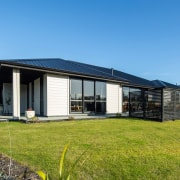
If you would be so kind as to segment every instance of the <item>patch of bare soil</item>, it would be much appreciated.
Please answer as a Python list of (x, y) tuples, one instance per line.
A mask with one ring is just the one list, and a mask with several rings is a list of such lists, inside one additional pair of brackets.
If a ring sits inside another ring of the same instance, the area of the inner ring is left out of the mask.
[(27, 167), (22, 165), (19, 163), (13, 160), (11, 160), (11, 166), (10, 163), (10, 158), (2, 154), (0, 154), (0, 180), (41, 180), (41, 178), (34, 172)]

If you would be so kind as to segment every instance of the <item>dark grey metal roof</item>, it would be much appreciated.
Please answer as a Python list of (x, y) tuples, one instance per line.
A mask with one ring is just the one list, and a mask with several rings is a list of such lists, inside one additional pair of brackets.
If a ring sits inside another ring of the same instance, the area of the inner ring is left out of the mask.
[[(133, 75), (109, 68), (101, 67), (73, 61), (56, 58), (48, 58), (46, 59), (25, 59), (5, 60), (0, 60), (0, 64), (5, 64), (24, 67), (28, 67), (46, 70), (56, 71), (59, 72), (68, 73), (72, 75), (85, 75), (83, 76), (102, 78), (102, 79), (119, 81), (119, 82), (135, 86), (148, 87), (155, 88), (164, 87), (171, 85), (168, 83), (163, 82), (150, 81)], [(165, 83), (166, 86), (164, 86), (164, 84), (162, 83)]]
[(170, 83), (159, 80), (155, 80), (151, 82), (158, 88), (180, 88), (178, 86)]
[(4, 60), (0, 61), (0, 63), (4, 63), (12, 65), (25, 66), (34, 68), (38, 68), (46, 70), (50, 70), (55, 71), (68, 73), (73, 74), (85, 75), (91, 77), (97, 77), (105, 79), (109, 79), (119, 81), (127, 82), (128, 80), (124, 78), (122, 78), (118, 76), (112, 76), (112, 74), (106, 71), (103, 71), (90, 65), (73, 61), (66, 60), (62, 59), (21, 59), (19, 60)]

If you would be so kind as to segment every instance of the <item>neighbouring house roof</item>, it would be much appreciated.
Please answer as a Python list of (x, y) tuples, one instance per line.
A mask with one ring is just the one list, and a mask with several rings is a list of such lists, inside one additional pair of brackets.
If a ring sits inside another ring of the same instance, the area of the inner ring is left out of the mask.
[(51, 71), (65, 73), (72, 75), (80, 75), (95, 78), (93, 77), (104, 79), (104, 80), (117, 81), (126, 84), (134, 86), (146, 87), (157, 88), (172, 86), (172, 84), (161, 81), (162, 82), (151, 81), (123, 72), (110, 68), (101, 67), (73, 61), (69, 60), (66, 60), (58, 58), (48, 58), (46, 59), (24, 59), (4, 60), (0, 60), (0, 64), (2, 64), (10, 66), (17, 66), (23, 68), (28, 68), (26, 67), (37, 69), (41, 69), (45, 71)]

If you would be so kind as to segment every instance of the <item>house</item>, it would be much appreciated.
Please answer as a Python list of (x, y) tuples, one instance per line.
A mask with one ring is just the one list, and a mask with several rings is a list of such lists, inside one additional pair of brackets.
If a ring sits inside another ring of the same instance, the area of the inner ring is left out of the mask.
[(30, 107), (33, 108), (38, 116), (44, 116), (48, 117), (55, 116), (68, 116), (76, 114), (83, 114), (92, 115), (97, 114), (114, 115), (118, 113), (124, 116), (137, 117), (150, 119), (155, 119), (161, 121), (172, 119), (180, 119), (180, 87), (160, 80), (151, 81), (129, 74), (111, 68), (107, 68), (61, 59), (21, 59), (19, 60), (0, 60), (0, 116), (5, 115), (11, 115), (15, 119), (20, 119), (21, 114), (24, 114), (25, 110)]

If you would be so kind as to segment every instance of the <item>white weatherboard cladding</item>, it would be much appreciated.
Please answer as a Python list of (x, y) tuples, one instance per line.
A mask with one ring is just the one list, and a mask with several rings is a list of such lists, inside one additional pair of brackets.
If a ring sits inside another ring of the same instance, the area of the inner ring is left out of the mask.
[(122, 113), (122, 87), (120, 85), (119, 90), (119, 113)]
[(37, 115), (40, 114), (40, 78), (39, 78), (35, 80), (34, 83), (34, 108), (35, 112)]
[(121, 101), (120, 98), (120, 85), (111, 83), (107, 83), (106, 85), (107, 91), (106, 90), (107, 94), (107, 109), (106, 107), (107, 114), (114, 113), (120, 113), (120, 104), (121, 106), (120, 101)]
[(47, 116), (59, 116), (68, 115), (69, 113), (69, 78), (65, 76), (62, 76), (49, 74), (47, 76)]
[(46, 73), (43, 77), (43, 106), (44, 116), (48, 116), (47, 113), (47, 75)]

